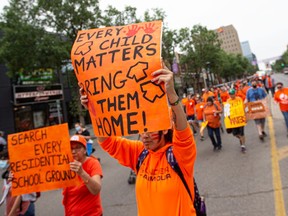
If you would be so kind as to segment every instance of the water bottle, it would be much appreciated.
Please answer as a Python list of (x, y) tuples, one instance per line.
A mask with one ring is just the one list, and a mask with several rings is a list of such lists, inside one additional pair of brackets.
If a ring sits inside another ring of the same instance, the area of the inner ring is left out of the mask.
[(94, 140), (90, 139), (87, 141), (87, 145), (86, 150), (88, 156), (90, 156), (92, 152), (93, 146), (92, 148), (93, 141)]

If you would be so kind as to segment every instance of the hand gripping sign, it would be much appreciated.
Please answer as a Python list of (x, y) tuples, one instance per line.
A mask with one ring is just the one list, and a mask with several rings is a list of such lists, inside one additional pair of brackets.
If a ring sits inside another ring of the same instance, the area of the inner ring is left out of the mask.
[(153, 21), (155, 22), (140, 23), (124, 26), (120, 26), (85, 30), (79, 31), (71, 52), (71, 58), (75, 73), (80, 84), (83, 88), (88, 97), (88, 107), (94, 130), (95, 136), (123, 136), (141, 133), (147, 131), (155, 131), (167, 129), (171, 126), (169, 115), (167, 99), (163, 84), (159, 85), (151, 82), (152, 77), (151, 73), (161, 68), (161, 45), (162, 21)]
[(77, 185), (78, 181), (77, 174), (70, 170), (70, 166), (69, 164), (73, 159), (70, 147), (70, 142), (67, 124), (62, 124), (60, 125), (52, 126), (8, 135), (9, 160), (10, 166), (10, 170), (13, 172), (14, 176), (12, 180), (12, 196), (23, 194), (39, 191), (44, 191), (71, 186)]

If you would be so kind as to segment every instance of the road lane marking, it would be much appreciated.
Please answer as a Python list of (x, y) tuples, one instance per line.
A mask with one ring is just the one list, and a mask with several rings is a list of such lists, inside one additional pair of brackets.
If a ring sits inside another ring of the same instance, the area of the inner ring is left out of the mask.
[(288, 157), (288, 146), (284, 146), (284, 147), (278, 149), (278, 159), (280, 160), (284, 159)]
[(271, 144), (271, 159), (272, 169), (273, 183), (274, 191), (275, 211), (275, 216), (286, 216), (286, 211), (284, 202), (284, 198), (282, 188), (281, 176), (280, 172), (279, 161), (276, 143), (273, 121), (271, 116), (269, 116), (268, 119), (268, 123), (270, 136)]

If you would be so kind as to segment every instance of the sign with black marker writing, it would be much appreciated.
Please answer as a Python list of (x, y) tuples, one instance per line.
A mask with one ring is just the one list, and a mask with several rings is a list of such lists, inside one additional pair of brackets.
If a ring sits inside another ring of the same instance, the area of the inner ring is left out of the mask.
[(151, 82), (152, 77), (151, 73), (161, 68), (161, 45), (162, 25), (162, 21), (153, 21), (155, 22), (140, 23), (123, 26), (109, 27), (96, 29), (92, 29), (79, 31), (71, 52), (71, 56), (73, 67), (79, 83), (84, 90), (88, 97), (88, 107), (94, 130), (94, 134), (98, 136), (107, 136), (116, 135), (123, 136), (141, 133), (147, 131), (156, 131), (170, 128), (170, 120), (167, 99), (164, 86), (163, 84), (159, 85)]
[(23, 194), (40, 191), (44, 191), (71, 186), (77, 185), (78, 181), (77, 174), (70, 170), (70, 166), (69, 164), (73, 159), (70, 146), (70, 137), (68, 131), (68, 124), (62, 124), (60, 125), (52, 126), (8, 135), (8, 142), (10, 169), (14, 175), (12, 182), (12, 196)]

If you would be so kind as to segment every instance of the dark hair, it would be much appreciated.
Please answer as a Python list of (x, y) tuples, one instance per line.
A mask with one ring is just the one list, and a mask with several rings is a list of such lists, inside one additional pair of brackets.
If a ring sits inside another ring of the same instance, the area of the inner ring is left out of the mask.
[(283, 83), (282, 82), (278, 82), (277, 81), (276, 86), (279, 85), (283, 86)]
[(213, 96), (211, 96), (207, 98), (207, 102), (212, 102), (213, 104), (214, 100)]
[[(172, 129), (168, 129), (168, 131), (164, 136), (165, 143), (172, 143), (173, 135), (173, 130)], [(159, 141), (158, 139), (159, 142), (163, 133), (163, 131), (159, 131), (158, 133), (159, 137)]]

